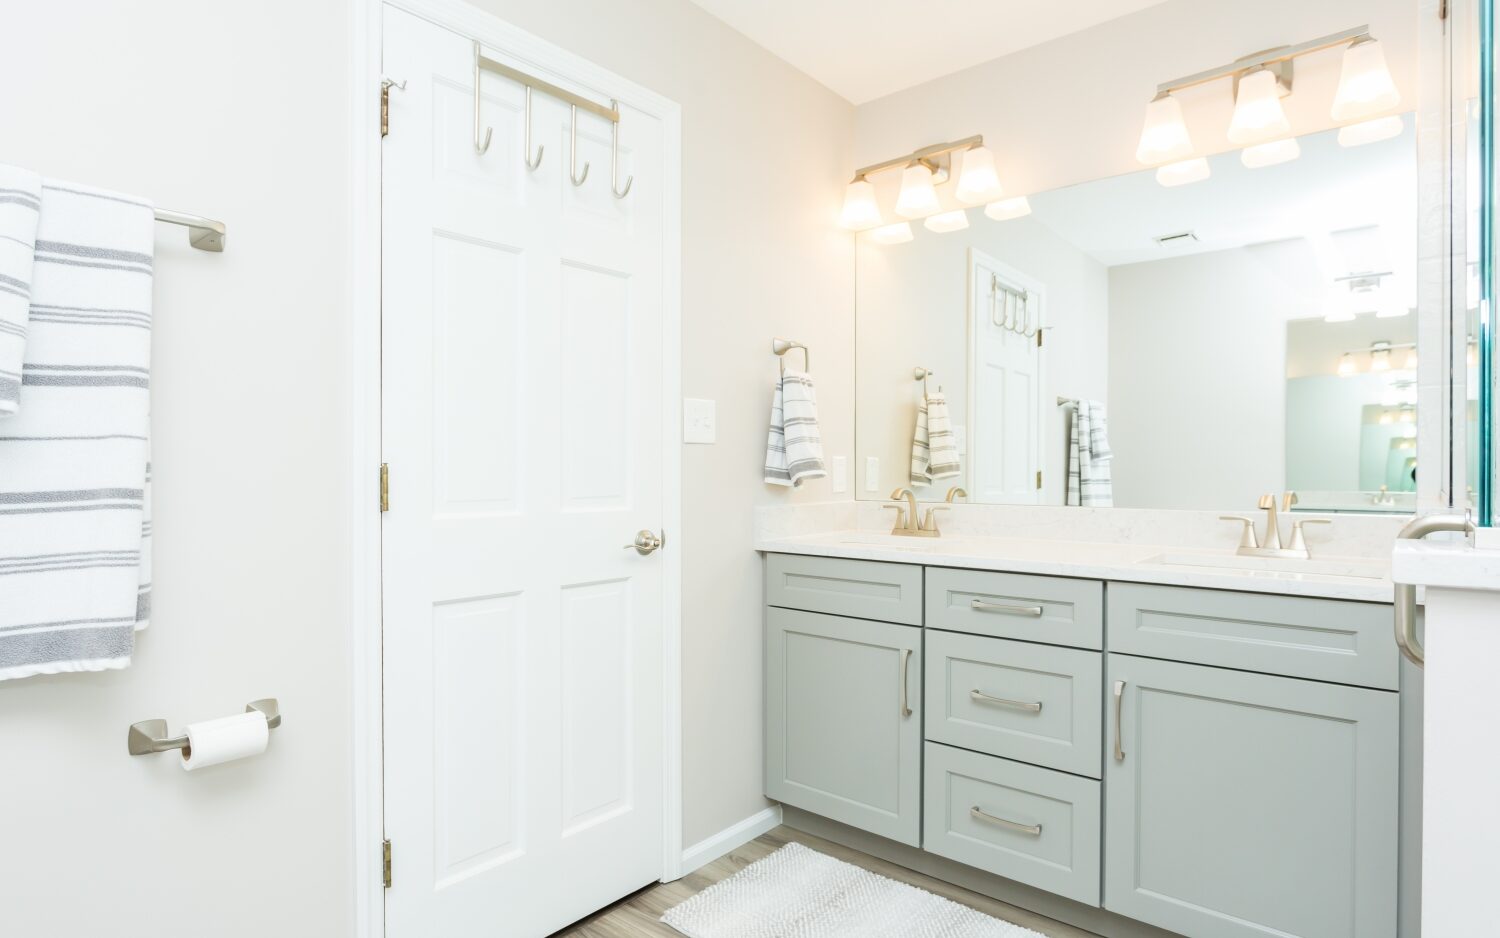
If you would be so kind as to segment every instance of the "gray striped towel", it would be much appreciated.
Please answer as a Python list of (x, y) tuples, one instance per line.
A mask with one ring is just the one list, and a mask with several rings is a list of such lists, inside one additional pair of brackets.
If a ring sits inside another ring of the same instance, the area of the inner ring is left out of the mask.
[(1107, 440), (1107, 418), (1104, 405), (1096, 401), (1081, 400), (1076, 403), (1070, 439), (1067, 501), (1068, 505), (1087, 507), (1112, 507), (1112, 487), (1110, 463), (1112, 459), (1112, 451)]
[(28, 318), (35, 241), (41, 193), (41, 178), (35, 174), (15, 167), (0, 165), (0, 417), (15, 413), (18, 405), (22, 364)]
[(800, 486), (804, 480), (826, 477), (816, 406), (815, 391), (810, 375), (788, 369), (783, 371), (774, 392), (764, 471), (765, 483), (784, 486)]
[(47, 180), (41, 186), (18, 410), (0, 419), (0, 680), (60, 672), (103, 670), (128, 666), (136, 632), (150, 620), (148, 397), (154, 222), (151, 205), (130, 197)]
[(925, 487), (935, 479), (955, 477), (962, 473), (957, 449), (956, 438), (952, 431), (945, 396), (940, 392), (933, 394), (925, 394), (919, 403), (913, 437), (910, 483), (913, 487)]

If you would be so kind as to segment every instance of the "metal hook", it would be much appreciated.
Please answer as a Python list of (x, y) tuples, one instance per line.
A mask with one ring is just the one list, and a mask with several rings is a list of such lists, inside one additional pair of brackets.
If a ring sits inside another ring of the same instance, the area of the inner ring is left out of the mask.
[(633, 183), (633, 175), (629, 176), (622, 191), (618, 186), (618, 168), (619, 146), (618, 136), (619, 128), (618, 101), (612, 99), (611, 107), (616, 113), (616, 117), (611, 126), (612, 132), (611, 157), (611, 189), (615, 198), (622, 199), (627, 196)]
[(589, 162), (585, 161), (582, 176), (577, 175), (577, 105), (571, 105), (570, 177), (572, 184), (576, 187), (581, 186), (587, 178), (590, 166)]
[(481, 138), (481, 49), (479, 41), (475, 40), (473, 44), (474, 56), (474, 104), (473, 108), (474, 144), (477, 153), (484, 154), (490, 146), (493, 128), (486, 127)]
[(545, 146), (540, 144), (537, 148), (535, 158), (531, 158), (532, 104), (532, 87), (528, 84), (525, 88), (525, 112), (524, 116), (525, 124), (523, 157), (529, 170), (535, 171), (540, 166)]

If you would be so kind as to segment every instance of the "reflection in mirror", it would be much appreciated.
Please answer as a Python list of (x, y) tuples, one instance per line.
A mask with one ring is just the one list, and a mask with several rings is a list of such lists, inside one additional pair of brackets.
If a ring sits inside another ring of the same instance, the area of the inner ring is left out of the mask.
[[(1166, 188), (1150, 170), (1030, 196), (989, 217), (978, 207), (965, 212), (966, 227), (914, 225), (911, 239), (894, 242), (878, 230), (858, 236), (856, 447), (860, 497), (884, 498), (892, 488), (911, 485), (922, 500), (940, 500), (957, 484), (976, 502), (1199, 509), (1253, 505), (1260, 494), (1294, 489), (1302, 510), (1395, 512), (1412, 509), (1415, 487), (1415, 362), (1416, 154), (1410, 115), (1400, 135), (1353, 148), (1339, 145), (1337, 130), (1300, 137), (1300, 159), (1247, 169), (1236, 152), (1210, 157), (1208, 179)], [(938, 455), (951, 449), (958, 465), (940, 473)]]

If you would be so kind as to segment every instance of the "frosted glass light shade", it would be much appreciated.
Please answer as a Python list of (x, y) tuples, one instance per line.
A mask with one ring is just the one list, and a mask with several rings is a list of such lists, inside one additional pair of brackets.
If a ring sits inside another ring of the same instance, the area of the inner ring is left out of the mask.
[(1029, 202), (1026, 196), (1019, 196), (990, 203), (985, 206), (984, 213), (987, 217), (997, 221), (1009, 220), (1025, 216), (1031, 213)]
[(940, 207), (935, 191), (931, 172), (925, 165), (914, 163), (903, 170), (901, 187), (895, 206), (896, 213), (906, 218), (918, 218), (935, 213)]
[(968, 228), (967, 214), (965, 210), (960, 209), (929, 216), (924, 221), (924, 226), (929, 230), (940, 233), (944, 233)]
[(1168, 164), (1159, 167), (1156, 172), (1156, 181), (1166, 187), (1178, 186), (1200, 181), (1209, 177), (1210, 169), (1207, 159), (1201, 157)]
[(959, 201), (968, 204), (978, 204), (996, 200), (1002, 195), (1003, 191), (996, 169), (993, 153), (982, 145), (963, 152), (961, 169), (955, 195)]
[(1419, 360), (1417, 349), (1414, 347), (1407, 351), (1404, 363), (1404, 368), (1408, 370), (1414, 370), (1418, 368)]
[(1230, 142), (1239, 145), (1247, 145), (1289, 135), (1292, 130), (1281, 105), (1279, 87), (1274, 73), (1262, 68), (1247, 73), (1240, 80), (1234, 109), (1227, 135)]
[(1337, 368), (1337, 373), (1340, 377), (1354, 375), (1358, 369), (1351, 353), (1344, 353), (1340, 359)]
[(1352, 147), (1392, 138), (1400, 134), (1405, 127), (1400, 115), (1391, 115), (1345, 126), (1339, 129), (1338, 141), (1341, 146)]
[(1251, 169), (1267, 167), (1295, 159), (1300, 155), (1300, 146), (1295, 138), (1289, 137), (1278, 140), (1248, 146), (1241, 152), (1241, 160), (1244, 166)]
[(910, 224), (906, 222), (899, 222), (874, 229), (869, 236), (872, 241), (881, 244), (898, 244), (912, 241), (914, 236)]
[(1372, 372), (1389, 371), (1391, 364), (1391, 352), (1389, 348), (1376, 348), (1371, 353), (1371, 361), (1370, 368)]
[(873, 184), (864, 179), (856, 179), (847, 186), (841, 218), (841, 224), (846, 228), (858, 231), (880, 224), (881, 214), (877, 203)]
[(1148, 103), (1143, 127), (1136, 154), (1137, 161), (1149, 165), (1186, 159), (1193, 151), (1189, 133), (1185, 124), (1179, 102), (1171, 95), (1162, 95)]
[(1344, 52), (1339, 83), (1331, 110), (1331, 116), (1336, 121), (1358, 120), (1398, 106), (1401, 99), (1386, 64), (1381, 43), (1376, 40), (1364, 40), (1352, 44)]

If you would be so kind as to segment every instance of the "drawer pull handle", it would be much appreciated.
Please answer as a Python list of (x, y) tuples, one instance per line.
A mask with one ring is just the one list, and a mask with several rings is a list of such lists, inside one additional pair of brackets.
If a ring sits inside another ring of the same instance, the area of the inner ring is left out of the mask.
[(1043, 707), (1042, 702), (1030, 702), (997, 697), (986, 694), (977, 689), (973, 689), (970, 693), (971, 699), (976, 702), (1020, 710), (1032, 713), (1040, 713)]
[(901, 656), (900, 710), (903, 718), (912, 716), (912, 711), (909, 705), (908, 688), (909, 661), (912, 653), (911, 649), (902, 649)]
[(1019, 833), (1035, 836), (1039, 836), (1042, 832), (1042, 824), (1025, 825), (987, 813), (977, 806), (972, 806), (970, 813), (972, 818), (985, 821)]
[(971, 609), (982, 612), (1035, 618), (1039, 618), (1044, 614), (1043, 606), (1022, 606), (1018, 605), (994, 603), (979, 599), (972, 599), (971, 604)]
[(1126, 685), (1126, 681), (1116, 681), (1113, 686), (1114, 704), (1114, 757), (1116, 761), (1124, 761), (1125, 755), (1122, 744), (1122, 715), (1124, 690)]

